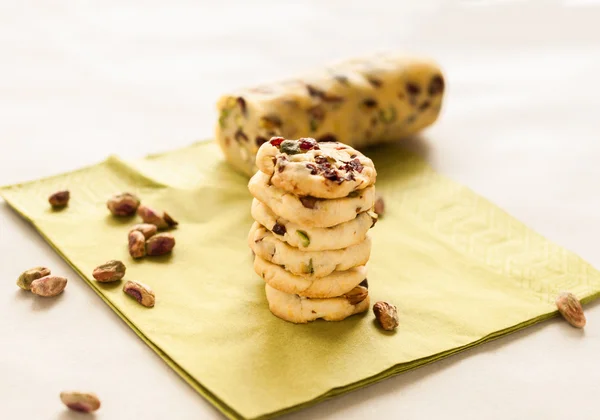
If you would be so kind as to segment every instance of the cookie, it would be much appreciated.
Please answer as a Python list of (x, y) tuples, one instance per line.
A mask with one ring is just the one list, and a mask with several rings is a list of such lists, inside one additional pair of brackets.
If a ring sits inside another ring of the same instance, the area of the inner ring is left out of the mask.
[(368, 294), (359, 302), (353, 303), (352, 297), (348, 298), (343, 296), (325, 299), (314, 299), (302, 297), (297, 295), (284, 293), (266, 284), (265, 289), (266, 295), (270, 311), (276, 316), (286, 321), (294, 323), (307, 323), (321, 318), (327, 321), (341, 321), (352, 315), (364, 312), (368, 310), (370, 306), (370, 300)]
[(259, 223), (268, 228), (281, 240), (303, 251), (317, 251), (343, 249), (356, 244), (364, 240), (370, 228), (374, 226), (377, 220), (377, 215), (371, 211), (361, 213), (356, 215), (355, 219), (329, 228), (320, 228), (300, 226), (275, 215), (268, 207), (254, 198), (251, 209), (252, 217)]
[(298, 276), (287, 271), (284, 267), (270, 263), (258, 256), (255, 256), (254, 265), (254, 269), (257, 274), (262, 277), (267, 284), (285, 293), (296, 294), (306, 297), (321, 298), (337, 297), (349, 292), (355, 287), (367, 278), (367, 270), (366, 266), (358, 266), (345, 271), (334, 271), (329, 275), (321, 278)]
[(366, 264), (369, 260), (371, 248), (371, 238), (367, 235), (363, 241), (355, 245), (350, 246), (344, 249), (320, 251), (301, 251), (280, 240), (269, 230), (255, 221), (250, 231), (248, 238), (248, 243), (253, 252), (263, 259), (279, 266), (285, 265), (287, 271), (295, 275), (301, 276), (324, 277), (336, 271), (343, 271)]
[(371, 186), (354, 192), (347, 197), (334, 199), (320, 199), (312, 197), (300, 197), (276, 187), (269, 183), (271, 177), (259, 170), (249, 181), (248, 188), (252, 195), (271, 209), (273, 213), (291, 222), (307, 227), (331, 227), (355, 219), (358, 214), (372, 209), (375, 201), (375, 187)]
[(372, 160), (351, 147), (338, 142), (329, 142), (317, 143), (313, 138), (302, 138), (298, 140), (286, 140), (281, 137), (274, 137), (260, 147), (257, 154), (256, 164), (261, 171), (271, 177), (271, 184), (283, 190), (301, 196), (309, 196), (328, 199), (345, 197), (354, 191), (361, 190), (375, 183), (377, 175)]

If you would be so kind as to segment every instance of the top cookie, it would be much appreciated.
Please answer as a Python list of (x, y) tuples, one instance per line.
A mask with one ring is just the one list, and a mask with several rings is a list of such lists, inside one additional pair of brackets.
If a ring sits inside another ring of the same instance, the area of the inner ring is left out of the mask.
[(257, 153), (256, 164), (260, 171), (271, 177), (271, 183), (282, 190), (301, 196), (309, 196), (329, 199), (346, 197), (354, 191), (367, 188), (376, 182), (376, 172), (372, 160), (349, 146), (338, 142), (323, 142), (317, 143), (313, 138), (302, 138), (298, 140), (286, 140), (281, 137), (273, 137), (269, 142), (262, 144)]

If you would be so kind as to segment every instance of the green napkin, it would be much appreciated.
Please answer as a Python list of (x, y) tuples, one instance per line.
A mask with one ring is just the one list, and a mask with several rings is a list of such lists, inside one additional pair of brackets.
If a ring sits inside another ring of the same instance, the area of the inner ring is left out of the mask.
[[(436, 174), (422, 160), (393, 145), (370, 152), (379, 172), (377, 188), (386, 200), (386, 214), (371, 231), (373, 245), (369, 276), (371, 301), (387, 300), (398, 306), (400, 326), (393, 334), (378, 329), (371, 311), (337, 323), (320, 321), (300, 326), (282, 321), (269, 313), (262, 280), (254, 273), (246, 236), (251, 224), (247, 179), (228, 169), (214, 143), (200, 143), (184, 149), (131, 162), (112, 157), (98, 165), (62, 175), (0, 190), (7, 202), (32, 224), (116, 313), (186, 381), (227, 416), (236, 419), (266, 418), (316, 403), (504, 335), (556, 315), (555, 295), (567, 288), (585, 302), (599, 296), (600, 273), (573, 253), (553, 244), (473, 192)], [(174, 232), (177, 244), (171, 256), (132, 261), (127, 252), (127, 231), (139, 219), (114, 219), (106, 208), (106, 197), (125, 190), (138, 194), (147, 205), (168, 211), (181, 223)], [(156, 292), (157, 306), (148, 310), (121, 292), (122, 285), (96, 284), (91, 275), (93, 268), (109, 259), (121, 259), (128, 266), (126, 278), (149, 284)], [(63, 211), (51, 211), (46, 197), (63, 187), (71, 190), (71, 204)]]

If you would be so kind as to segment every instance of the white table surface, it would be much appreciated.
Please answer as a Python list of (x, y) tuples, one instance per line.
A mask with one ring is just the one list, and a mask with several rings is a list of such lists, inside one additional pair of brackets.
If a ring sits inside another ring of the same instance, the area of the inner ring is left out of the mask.
[[(0, 11), (0, 185), (28, 180), (93, 164), (116, 152), (129, 159), (182, 146), (211, 135), (215, 119), (214, 104), (219, 94), (234, 87), (285, 76), (334, 60), (388, 48), (430, 54), (443, 64), (448, 80), (446, 104), (440, 121), (412, 146), (425, 156), (438, 171), (474, 189), (538, 231), (600, 268), (600, 3), (596, 1), (360, 1), (108, 1), (1, 1)], [(220, 415), (157, 357), (80, 279), (25, 221), (0, 202), (0, 419), (64, 420), (84, 418), (62, 408), (57, 395), (63, 389), (92, 390), (100, 396), (104, 406), (94, 415), (97, 420), (166, 419), (220, 419)], [(588, 327), (582, 332), (557, 319), (286, 417), (291, 420), (388, 418), (399, 419), (597, 419), (596, 407), (600, 390), (600, 306), (587, 305)], [(17, 274), (33, 265), (45, 265), (71, 279), (66, 292), (55, 300), (34, 299), (15, 288)]]

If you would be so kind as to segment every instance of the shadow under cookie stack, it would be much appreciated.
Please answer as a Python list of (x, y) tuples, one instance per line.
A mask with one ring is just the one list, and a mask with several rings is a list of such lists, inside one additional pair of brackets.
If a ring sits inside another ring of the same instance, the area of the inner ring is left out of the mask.
[(274, 137), (259, 148), (256, 158), (258, 170), (247, 185), (254, 198), (251, 210), (254, 221), (247, 240), (255, 256), (254, 271), (264, 279), (266, 295), (271, 312), (279, 318), (295, 323), (304, 323), (321, 318), (328, 321), (339, 321), (355, 314), (367, 311), (370, 305), (367, 278), (367, 265), (371, 250), (371, 240), (367, 231), (376, 224), (377, 216), (374, 212), (376, 171), (371, 160), (347, 145), (337, 142), (318, 143), (309, 137), (296, 140)]

